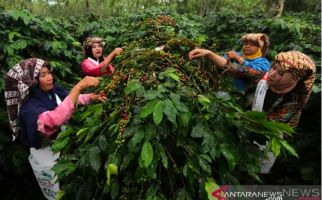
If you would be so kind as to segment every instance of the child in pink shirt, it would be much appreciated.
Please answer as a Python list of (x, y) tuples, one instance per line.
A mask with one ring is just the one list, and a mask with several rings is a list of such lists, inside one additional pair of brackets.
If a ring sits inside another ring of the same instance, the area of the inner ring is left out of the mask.
[(83, 46), (84, 53), (86, 57), (86, 59), (82, 61), (81, 66), (82, 71), (84, 75), (95, 76), (95, 77), (113, 73), (114, 69), (112, 65), (110, 64), (114, 57), (120, 54), (123, 50), (122, 48), (115, 48), (107, 57), (103, 57), (103, 47), (105, 44), (102, 38), (96, 37), (89, 37), (85, 39)]

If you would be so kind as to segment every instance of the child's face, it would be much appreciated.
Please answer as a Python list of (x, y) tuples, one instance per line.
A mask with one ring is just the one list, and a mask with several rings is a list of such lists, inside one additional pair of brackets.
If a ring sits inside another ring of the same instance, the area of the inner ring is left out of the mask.
[(102, 45), (99, 43), (93, 43), (92, 48), (92, 53), (95, 58), (100, 58), (102, 55)]
[(244, 41), (243, 44), (242, 51), (243, 49), (243, 54), (246, 55), (250, 55), (254, 54), (258, 51), (259, 47), (257, 44), (251, 41)]

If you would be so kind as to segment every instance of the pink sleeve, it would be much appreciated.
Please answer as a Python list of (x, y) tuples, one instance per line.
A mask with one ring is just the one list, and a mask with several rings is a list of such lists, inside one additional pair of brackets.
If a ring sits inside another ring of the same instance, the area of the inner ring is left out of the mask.
[(95, 77), (104, 75), (108, 74), (112, 74), (114, 72), (114, 68), (110, 63), (109, 65), (104, 72), (101, 72), (101, 69), (104, 65), (104, 63), (102, 62), (98, 64), (96, 64), (92, 62), (88, 59), (85, 59), (81, 64), (82, 71), (84, 75), (93, 76)]
[(90, 98), (93, 93), (89, 93), (91, 94), (81, 94), (79, 95), (77, 100), (77, 104), (84, 105), (86, 105), (90, 103), (91, 101), (91, 99)]
[(41, 113), (38, 117), (37, 125), (37, 129), (43, 137), (51, 137), (60, 127), (62, 125), (68, 121), (71, 117), (74, 110), (74, 105), (69, 96), (67, 96), (63, 101), (61, 104), (52, 111), (48, 111)]

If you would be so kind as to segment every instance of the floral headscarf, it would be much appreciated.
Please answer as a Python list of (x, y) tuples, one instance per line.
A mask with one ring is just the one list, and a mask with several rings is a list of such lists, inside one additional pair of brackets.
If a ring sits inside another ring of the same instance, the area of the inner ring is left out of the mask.
[[(287, 71), (292, 73), (295, 80), (298, 81), (297, 85), (299, 97), (298, 101), (304, 106), (306, 103), (309, 97), (313, 87), (316, 76), (316, 67), (314, 63), (311, 59), (311, 58), (304, 54), (300, 52), (296, 51), (289, 51), (287, 52), (282, 52), (275, 56), (275, 61), (279, 63), (282, 69), (282, 71), (286, 72)], [(290, 124), (297, 124), (297, 121), (298, 123), (301, 112), (298, 112), (296, 117), (295, 115), (290, 122)]]
[(262, 55), (263, 57), (266, 56), (268, 49), (270, 44), (269, 39), (267, 35), (262, 33), (249, 33), (251, 34), (247, 34), (243, 35), (241, 39), (243, 42), (247, 41), (251, 41), (256, 42), (256, 43), (261, 49)]
[(23, 61), (17, 64), (12, 68), (10, 69), (5, 78), (4, 86), (4, 90), (5, 98), (10, 125), (10, 127), (13, 133), (13, 141), (18, 134), (19, 130), (19, 122), (18, 118), (19, 114), (19, 110), (22, 104), (29, 94), (29, 87), (37, 84), (38, 82), (37, 78), (39, 74), (41, 67), (48, 63), (43, 60), (35, 58), (30, 58)]
[(87, 37), (83, 43), (83, 49), (90, 48), (91, 48), (94, 43), (99, 43), (103, 46), (105, 46), (105, 43), (102, 38), (94, 36), (92, 37)]

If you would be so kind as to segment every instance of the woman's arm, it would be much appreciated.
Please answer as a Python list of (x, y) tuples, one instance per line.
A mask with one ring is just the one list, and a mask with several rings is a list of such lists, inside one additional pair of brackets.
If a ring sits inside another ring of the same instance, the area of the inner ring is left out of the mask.
[(47, 111), (42, 113), (38, 116), (37, 125), (37, 129), (42, 136), (47, 137), (51, 137), (60, 127), (62, 125), (68, 121), (71, 117), (74, 109), (74, 104), (72, 101), (70, 96), (67, 96), (62, 103), (58, 106), (52, 111)]
[[(86, 76), (73, 87), (69, 94), (64, 100), (61, 104), (60, 104), (52, 111), (48, 111), (44, 112), (38, 116), (37, 125), (37, 129), (43, 136), (48, 137), (52, 136), (58, 129), (59, 127), (68, 121), (71, 117), (74, 110), (74, 106), (78, 100), (81, 90), (88, 88), (88, 87), (97, 86), (99, 82), (96, 78), (92, 77)], [(91, 93), (90, 96), (82, 96), (83, 99), (87, 101), (83, 103), (89, 102), (89, 98), (90, 100), (92, 95)]]
[(189, 52), (189, 59), (192, 59), (201, 57), (205, 57), (212, 61), (216, 66), (220, 67), (224, 67), (226, 65), (227, 61), (228, 60), (221, 56), (211, 51), (206, 49), (201, 49), (197, 48)]

